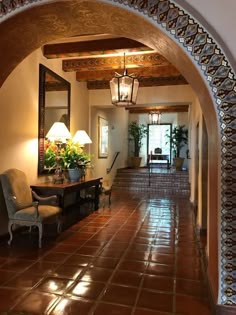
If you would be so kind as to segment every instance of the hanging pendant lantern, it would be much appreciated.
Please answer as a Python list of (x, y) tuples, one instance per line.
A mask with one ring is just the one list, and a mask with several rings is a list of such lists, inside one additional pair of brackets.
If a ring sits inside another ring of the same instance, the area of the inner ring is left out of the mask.
[(128, 75), (128, 73), (126, 69), (125, 68), (125, 53), (124, 55), (124, 74), (122, 75), (115, 73), (115, 77), (110, 81), (110, 87), (112, 102), (113, 105), (120, 107), (132, 106), (136, 104), (139, 82), (136, 76), (132, 75)]
[(160, 124), (161, 116), (161, 112), (159, 111), (151, 111), (149, 114), (149, 124), (155, 124), (159, 125)]

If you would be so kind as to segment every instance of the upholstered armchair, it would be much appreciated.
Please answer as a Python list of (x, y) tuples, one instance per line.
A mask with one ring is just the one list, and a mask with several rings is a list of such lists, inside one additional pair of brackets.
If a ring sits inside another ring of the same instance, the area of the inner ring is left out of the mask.
[(41, 197), (31, 190), (26, 177), (25, 173), (17, 169), (9, 169), (0, 175), (3, 193), (9, 218), (8, 229), (10, 236), (8, 243), (10, 245), (12, 241), (13, 237), (12, 228), (14, 225), (29, 226), (37, 226), (39, 230), (39, 248), (41, 248), (42, 241), (43, 227), (43, 223), (53, 223), (57, 222), (57, 229), (60, 233), (61, 226), (60, 215), (62, 210), (57, 204), (57, 196)]

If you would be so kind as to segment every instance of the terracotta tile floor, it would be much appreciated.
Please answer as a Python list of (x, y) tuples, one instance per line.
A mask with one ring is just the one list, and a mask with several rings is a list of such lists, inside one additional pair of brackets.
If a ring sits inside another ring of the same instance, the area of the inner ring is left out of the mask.
[[(15, 234), (12, 247), (8, 247), (5, 239), (0, 242), (0, 313), (9, 310), (13, 314), (24, 314), (73, 315), (181, 315), (211, 315), (199, 248), (194, 231), (192, 210), (187, 199), (170, 197), (161, 198), (148, 195), (130, 195), (123, 193), (114, 192), (112, 198), (112, 208), (101, 208), (96, 212), (90, 212), (82, 218), (76, 218), (76, 212), (71, 212), (67, 219), (74, 223), (68, 224), (66, 229), (59, 236), (55, 235), (56, 227), (52, 226), (45, 227), (42, 250), (37, 248), (37, 230), (30, 235), (27, 231)], [(83, 209), (84, 214), (90, 211)]]

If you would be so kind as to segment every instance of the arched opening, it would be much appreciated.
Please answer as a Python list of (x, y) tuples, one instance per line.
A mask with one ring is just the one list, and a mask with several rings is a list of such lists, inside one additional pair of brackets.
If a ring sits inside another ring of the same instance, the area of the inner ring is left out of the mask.
[[(220, 166), (220, 134), (218, 126), (219, 124), (216, 110), (210, 88), (210, 83), (208, 86), (201, 73), (201, 69), (197, 67), (193, 57), (190, 57), (187, 53), (187, 49), (182, 47), (165, 32), (161, 31), (162, 25), (162, 21), (154, 22), (151, 15), (148, 17), (142, 16), (142, 11), (146, 8), (141, 8), (136, 14), (132, 12), (115, 4), (114, 5), (90, 1), (79, 2), (75, 1), (68, 1), (66, 2), (55, 2), (31, 8), (13, 16), (1, 23), (0, 28), (1, 45), (5, 48), (0, 51), (0, 65), (1, 69), (0, 80), (1, 85), (15, 67), (18, 64), (33, 51), (49, 41), (61, 37), (70, 36), (78, 34), (88, 34), (92, 31), (103, 32), (136, 39), (156, 49), (174, 65), (178, 68), (188, 81), (198, 96), (206, 123), (208, 136), (209, 155), (208, 156), (209, 161), (208, 196), (209, 220), (208, 239), (212, 240), (211, 245), (209, 241), (208, 253), (209, 257), (209, 275), (214, 293), (215, 299), (217, 296), (219, 271), (218, 270), (218, 249), (217, 245), (218, 233), (218, 217), (219, 211), (220, 181), (219, 176)], [(154, 12), (153, 16), (160, 13)], [(32, 36), (32, 34), (37, 34), (37, 36)], [(21, 30), (20, 35), (19, 39), (19, 30)], [(225, 109), (227, 112), (227, 103)]]

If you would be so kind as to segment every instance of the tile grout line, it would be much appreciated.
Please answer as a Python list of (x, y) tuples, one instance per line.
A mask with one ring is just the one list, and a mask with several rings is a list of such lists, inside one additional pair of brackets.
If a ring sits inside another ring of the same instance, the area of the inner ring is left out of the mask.
[[(50, 312), (58, 303), (61, 299), (66, 297), (68, 292), (74, 285), (76, 281), (80, 281), (80, 280), (89, 269), (92, 265), (94, 261), (104, 249), (104, 245), (98, 253), (96, 253), (96, 254), (91, 261), (84, 269), (74, 281), (59, 297), (59, 299), (55, 301), (48, 312)], [(120, 226), (116, 233), (120, 230), (130, 217), (135, 210), (133, 210), (133, 211), (123, 224)], [(114, 219), (114, 217), (118, 216), (118, 215), (122, 210), (121, 208), (115, 215), (112, 219)], [(106, 245), (106, 246), (110, 243), (111, 243), (116, 234), (111, 238), (111, 239)], [(99, 296), (103, 293), (107, 286), (105, 286), (105, 287), (102, 291)], [(94, 308), (96, 306), (97, 302), (98, 299), (96, 299)], [(117, 268), (114, 268), (112, 274), (114, 273), (114, 272)], [(99, 231), (92, 236), (93, 238)], [(105, 225), (108, 223), (106, 222), (104, 225)], [(88, 315), (91, 313), (89, 311), (89, 313)], [(79, 249), (81, 247), (80, 245)], [(112, 276), (111, 274), (110, 278)], [(73, 254), (70, 256), (71, 257)], [(137, 208), (137, 205), (136, 206)]]
[[(32, 287), (30, 289), (26, 290), (25, 294), (20, 298), (18, 300), (11, 308), (12, 309), (20, 303), (22, 298), (23, 298), (32, 292), (41, 292), (41, 291), (37, 291), (37, 287), (41, 283), (42, 283), (44, 279), (49, 277), (53, 277), (53, 273), (51, 274), (43, 275), (41, 280)], [(81, 278), (81, 273), (78, 277), (78, 278), (72, 280), (73, 282), (73, 284), (72, 284), (67, 288), (66, 289), (63, 294), (59, 295), (53, 293), (57, 298), (52, 304), (47, 311), (47, 313), (51, 311), (58, 303), (61, 299), (65, 297), (67, 293), (70, 289), (73, 286), (74, 282), (80, 278)], [(57, 269), (65, 263), (65, 261), (64, 261), (60, 263), (54, 271), (55, 273)], [(85, 273), (88, 269), (92, 263), (92, 261), (83, 269), (87, 269), (83, 272)], [(101, 231), (98, 231), (92, 235), (85, 243), (91, 238), (95, 235)], [(74, 255), (76, 253), (74, 252), (65, 259), (67, 259)], [(32, 264), (33, 265), (38, 262), (42, 261), (40, 257), (37, 261)], [(31, 267), (29, 267), (20, 272), (19, 274), (23, 273), (24, 272)], [(83, 226), (82, 229), (91, 223), (92, 222), (89, 222)], [(85, 245), (83, 244), (78, 247), (77, 251), (83, 246)], [(49, 253), (45, 253), (42, 257), (47, 256), (45, 255)], [(73, 233), (76, 234), (80, 229)], [(103, 215), (99, 213), (99, 217)], [(103, 250), (103, 247), (100, 249)], [(118, 211), (118, 213), (116, 215), (120, 213)], [(97, 253), (96, 258), (98, 254), (99, 253)], [(106, 222), (104, 225), (107, 224)], [(50, 249), (49, 254), (51, 251)]]
[[(143, 288), (144, 278), (146, 274), (147, 276), (147, 269), (150, 262), (150, 257), (152, 250), (152, 244), (153, 246), (156, 239), (157, 234), (158, 236), (158, 231), (156, 231), (161, 227), (158, 227), (158, 229), (156, 227), (155, 236), (152, 241), (149, 252), (148, 262), (144, 271), (143, 272), (142, 278), (140, 282), (137, 295), (135, 301), (134, 306), (133, 304), (131, 315), (134, 315), (137, 305), (138, 301), (140, 297), (141, 291)], [(150, 213), (150, 209), (149, 208), (146, 212), (146, 216), (148, 211), (149, 214)]]
[[(96, 300), (94, 305), (90, 311), (88, 315), (93, 315), (94, 311), (101, 300), (102, 297), (106, 291), (112, 280), (116, 271), (120, 268), (119, 267), (123, 261), (125, 254), (126, 254), (133, 243), (133, 241), (137, 234), (137, 229), (136, 227), (136, 231), (132, 238), (129, 242), (129, 244), (125, 250), (122, 255), (119, 259), (119, 261), (115, 268), (113, 270), (111, 275), (106, 283), (105, 287), (104, 288)], [(122, 226), (122, 228), (127, 221), (132, 215), (132, 214), (136, 212), (136, 210), (143, 201), (141, 200), (136, 206), (135, 208)], [(141, 222), (138, 229), (139, 229), (142, 224), (143, 218)], [(128, 306), (126, 305), (125, 305), (126, 307)], [(146, 216), (146, 211), (145, 214)]]
[(175, 243), (174, 260), (174, 267), (173, 284), (173, 310), (172, 308), (173, 314), (176, 314), (176, 282), (177, 264), (178, 246), (178, 236), (180, 236), (176, 233), (178, 233), (178, 228), (179, 218), (178, 214), (179, 210), (178, 210), (179, 205), (175, 205), (174, 213), (175, 231), (175, 235), (174, 233), (175, 240), (174, 245)]
[[(147, 275), (148, 275), (147, 270), (149, 264), (151, 260), (150, 261), (150, 256), (152, 252), (152, 247), (156, 244), (154, 244), (155, 242), (160, 229), (160, 225), (156, 226), (155, 236), (152, 241), (149, 252), (149, 255), (146, 268), (145, 269), (143, 272), (142, 278), (140, 282), (137, 295), (135, 301), (133, 308), (132, 306), (132, 311), (131, 315), (133, 315), (136, 309), (137, 303), (141, 293), (141, 291), (143, 288), (144, 276)], [(165, 206), (158, 205), (158, 209), (160, 209), (161, 208), (170, 210), (171, 205)], [(147, 289), (148, 291), (152, 291), (152, 289)], [(150, 209), (148, 211), (150, 214)], [(147, 216), (147, 212), (146, 210), (146, 214)], [(171, 313), (166, 313), (169, 314)]]

